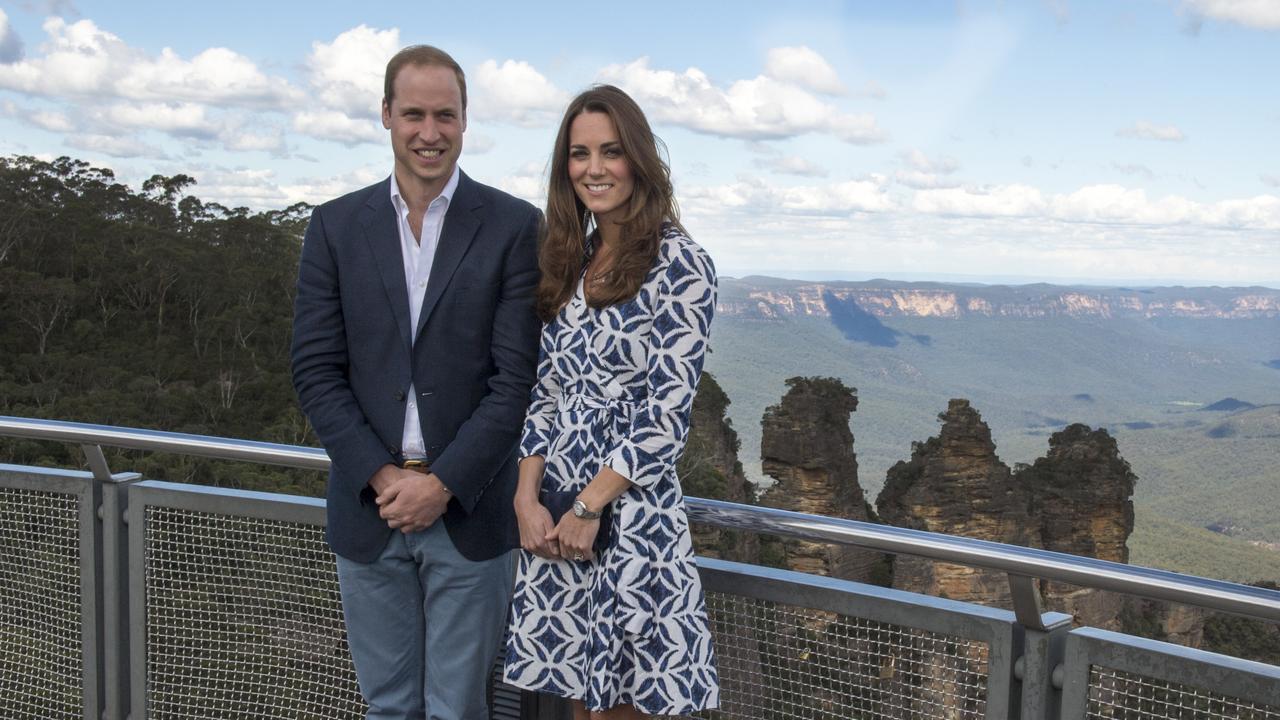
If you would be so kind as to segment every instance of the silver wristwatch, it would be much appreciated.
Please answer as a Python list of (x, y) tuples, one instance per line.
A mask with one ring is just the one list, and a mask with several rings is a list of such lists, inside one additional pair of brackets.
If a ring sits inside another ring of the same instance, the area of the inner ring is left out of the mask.
[(575, 499), (572, 506), (572, 512), (574, 516), (580, 519), (589, 520), (599, 519), (602, 515), (601, 511), (591, 511), (585, 503), (580, 499)]

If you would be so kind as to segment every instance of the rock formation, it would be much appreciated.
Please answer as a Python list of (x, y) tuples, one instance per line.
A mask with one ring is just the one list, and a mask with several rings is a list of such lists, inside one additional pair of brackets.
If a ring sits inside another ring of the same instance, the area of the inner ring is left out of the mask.
[[(897, 526), (1035, 547), (1040, 546), (1040, 534), (1030, 514), (1030, 497), (1015, 481), (1007, 465), (998, 458), (989, 427), (965, 399), (951, 399), (947, 411), (939, 416), (942, 426), (939, 435), (914, 445), (910, 461), (896, 463), (888, 472), (884, 487), (876, 503), (881, 521)], [(1011, 607), (1009, 586), (1004, 573), (948, 564), (904, 555), (895, 559), (893, 586), (900, 589), (1007, 608)]]
[[(679, 462), (678, 470), (685, 495), (755, 505), (755, 488), (746, 478), (738, 456), (739, 438), (725, 414), (730, 401), (711, 373), (703, 372), (692, 408), (690, 428), (685, 450)], [(694, 525), (693, 542), (699, 555), (757, 564), (760, 560), (759, 539), (755, 533), (741, 533), (705, 525)]]
[[(858, 480), (858, 468), (849, 421), (858, 404), (856, 392), (837, 379), (795, 377), (786, 381), (788, 391), (779, 403), (767, 409), (762, 420), (761, 450), (763, 471), (777, 481), (762, 497), (762, 504), (782, 509), (867, 522), (871, 514)], [(880, 553), (851, 547), (788, 539), (784, 544), (785, 565), (792, 570), (865, 582), (872, 580), (882, 560)]]
[[(1127, 541), (1134, 528), (1133, 495), (1136, 478), (1108, 431), (1074, 423), (1050, 437), (1048, 454), (1014, 473), (997, 457), (989, 428), (966, 400), (952, 399), (946, 412), (939, 416), (944, 424), (938, 436), (914, 446), (912, 458), (891, 468), (876, 507), (882, 520), (890, 524), (1119, 562), (1128, 562)], [(1006, 574), (900, 556), (894, 564), (894, 587), (966, 601), (1012, 608)], [(1041, 589), (1046, 609), (1071, 613), (1079, 624), (1120, 630), (1125, 603), (1121, 596), (1057, 582), (1044, 582)], [(1195, 636), (1187, 618), (1171, 616), (1169, 624), (1179, 626), (1173, 634)]]
[[(1127, 540), (1134, 528), (1133, 494), (1136, 477), (1120, 454), (1116, 442), (1105, 429), (1094, 430), (1082, 424), (1073, 424), (1049, 438), (1049, 453), (1031, 465), (1020, 468), (1016, 474), (1019, 483), (1031, 496), (1032, 517), (1039, 525), (1043, 548), (1050, 550), (1123, 563), (1128, 562)], [(1123, 597), (1110, 593), (1046, 580), (1043, 589), (1046, 609), (1073, 614), (1078, 624), (1119, 630)]]

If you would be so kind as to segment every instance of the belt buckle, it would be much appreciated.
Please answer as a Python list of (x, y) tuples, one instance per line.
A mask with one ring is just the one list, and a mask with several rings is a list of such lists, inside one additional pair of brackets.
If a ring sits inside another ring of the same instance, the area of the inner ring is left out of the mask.
[(422, 473), (429, 473), (430, 469), (429, 462), (425, 459), (407, 459), (402, 462), (400, 466), (401, 468)]

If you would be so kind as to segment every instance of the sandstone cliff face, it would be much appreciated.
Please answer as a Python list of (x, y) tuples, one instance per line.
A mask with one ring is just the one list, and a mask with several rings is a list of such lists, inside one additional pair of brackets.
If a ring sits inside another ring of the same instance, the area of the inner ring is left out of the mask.
[[(762, 497), (762, 504), (782, 509), (864, 521), (869, 519), (868, 507), (857, 477), (858, 468), (849, 421), (858, 404), (855, 391), (834, 378), (792, 378), (787, 381), (788, 391), (780, 403), (767, 409), (763, 417), (761, 450), (763, 471), (777, 481)], [(866, 582), (872, 579), (881, 557), (879, 553), (848, 547), (788, 539), (784, 544), (786, 566), (793, 570)]]
[[(1032, 519), (1029, 495), (1015, 481), (1009, 468), (996, 455), (989, 427), (965, 399), (952, 399), (946, 412), (938, 416), (943, 423), (939, 435), (914, 446), (911, 460), (891, 467), (876, 506), (881, 520), (892, 525), (1039, 548), (1041, 535)], [(1006, 574), (903, 556), (895, 558), (893, 584), (896, 588), (982, 604), (1012, 607)]]
[[(700, 381), (691, 412), (691, 423), (685, 450), (679, 462), (678, 469), (685, 495), (748, 504), (756, 503), (754, 485), (747, 480), (738, 456), (739, 439), (726, 415), (730, 400), (711, 373), (704, 373)], [(759, 563), (759, 537), (753, 533), (740, 533), (703, 525), (694, 525), (693, 538), (696, 551), (701, 555), (749, 563)]]
[[(1093, 430), (1085, 425), (1073, 424), (1050, 437), (1048, 454), (1018, 471), (1017, 480), (1032, 498), (1032, 516), (1039, 524), (1043, 547), (1049, 550), (1123, 563), (1128, 562), (1127, 540), (1134, 528), (1133, 494), (1136, 477), (1119, 453), (1115, 440), (1103, 429)], [(1110, 593), (1047, 581), (1043, 589), (1047, 609), (1073, 614), (1078, 624), (1119, 630), (1123, 598)]]
[(1138, 597), (1124, 597), (1122, 601), (1122, 610), (1120, 622), (1120, 632), (1156, 639), (1193, 648), (1200, 648), (1204, 641), (1207, 612), (1201, 608)]
[(1037, 318), (1056, 317), (1122, 317), (1255, 318), (1280, 316), (1280, 291), (1267, 288), (1186, 288), (1172, 287), (1133, 289), (1125, 288), (1086, 289), (1042, 284), (1013, 286), (976, 286), (882, 281), (817, 283), (771, 280), (763, 283), (733, 279), (723, 281), (718, 313), (724, 316), (763, 319), (804, 316), (829, 317), (829, 302), (853, 303), (875, 317), (934, 317), (938, 318), (987, 317)]

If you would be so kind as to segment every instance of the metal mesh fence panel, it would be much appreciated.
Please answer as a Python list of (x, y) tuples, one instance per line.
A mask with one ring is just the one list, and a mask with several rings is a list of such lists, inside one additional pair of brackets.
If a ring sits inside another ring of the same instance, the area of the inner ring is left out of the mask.
[(1090, 668), (1088, 709), (1086, 717), (1113, 720), (1280, 720), (1280, 707), (1261, 705), (1213, 692), (1204, 688), (1170, 682), (1095, 665)]
[(0, 714), (13, 720), (79, 718), (83, 716), (83, 662), (79, 511), (79, 498), (68, 494), (0, 488), (0, 615)]
[(985, 643), (867, 619), (763, 601), (730, 594), (708, 593), (707, 598), (713, 625), (722, 690), (720, 710), (703, 714), (708, 718), (742, 718), (815, 720), (861, 718), (946, 718), (950, 720), (968, 720), (985, 717), (989, 651)]
[(152, 506), (146, 509), (145, 560), (147, 703), (150, 718), (245, 718), (280, 719), (361, 718), (364, 712), (348, 650), (335, 567), (321, 527)]

